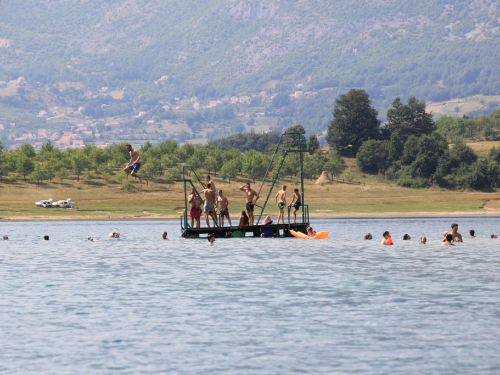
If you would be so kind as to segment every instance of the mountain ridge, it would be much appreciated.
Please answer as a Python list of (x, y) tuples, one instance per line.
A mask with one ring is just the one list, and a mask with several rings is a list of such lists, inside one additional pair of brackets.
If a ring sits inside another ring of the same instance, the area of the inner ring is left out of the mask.
[[(353, 88), (365, 88), (380, 113), (384, 113), (395, 97), (416, 97), (421, 100), (438, 102), (475, 95), (500, 95), (500, 78), (496, 73), (500, 52), (500, 4), (491, 0), (455, 1), (431, 0), (424, 3), (388, 0), (347, 2), (316, 0), (216, 0), (206, 3), (193, 0), (108, 0), (26, 0), (21, 3), (1, 3), (0, 8), (0, 81), (7, 82), (24, 76), (30, 87), (55, 91), (62, 105), (77, 107), (97, 106), (95, 94), (104, 88), (122, 93), (115, 105), (123, 107), (120, 113), (135, 114), (135, 108), (152, 112), (160, 103), (174, 103), (177, 97), (195, 98), (201, 104), (227, 96), (275, 95), (296, 92), (321, 92), (309, 105), (296, 102), (275, 112), (268, 102), (258, 105), (286, 124), (301, 122), (308, 131), (320, 132), (327, 127), (335, 97)], [(42, 105), (25, 96), (26, 110), (35, 116)]]

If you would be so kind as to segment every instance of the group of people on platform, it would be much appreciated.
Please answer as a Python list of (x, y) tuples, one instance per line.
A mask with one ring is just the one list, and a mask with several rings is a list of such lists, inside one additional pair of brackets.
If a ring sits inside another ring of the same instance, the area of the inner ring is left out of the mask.
[[(454, 222), (451, 226), (451, 231), (447, 231), (443, 232), (443, 238), (440, 246), (452, 246), (456, 243), (464, 242), (462, 236), (458, 231), (458, 224)], [(382, 235), (383, 237), (380, 245), (393, 245), (394, 243), (389, 231), (384, 231)], [(420, 240), (420, 244), (426, 244), (427, 240), (426, 236), (421, 236)], [(365, 240), (372, 240), (373, 236), (368, 232), (364, 237)], [(475, 231), (471, 229), (469, 232), (469, 238), (475, 238)], [(411, 240), (411, 236), (408, 234), (404, 234), (403, 240)], [(493, 238), (497, 238), (497, 234), (494, 233), (489, 237)]]
[[(230, 226), (232, 226), (231, 219), (228, 208), (229, 202), (222, 190), (217, 190), (215, 184), (212, 180), (210, 175), (208, 175), (203, 185), (204, 189), (198, 194), (195, 188), (192, 189), (188, 199), (190, 207), (191, 228), (200, 228), (200, 223), (202, 211), (202, 204), (207, 227), (210, 227), (210, 217), (217, 223), (217, 210), (218, 208), (222, 227), (225, 225), (225, 218)], [(246, 212), (241, 210), (238, 226), (254, 226), (254, 209), (256, 202), (259, 198), (258, 193), (252, 189), (250, 183), (246, 183), (240, 187), (241, 191), (245, 192), (246, 198)], [(133, 148), (130, 144), (126, 144), (126, 148), (130, 155), (130, 159), (123, 171), (138, 179), (142, 182), (142, 178), (137, 173), (141, 166), (139, 152)], [(283, 185), (281, 190), (277, 193), (275, 198), (279, 211), (277, 225), (281, 221), (284, 225), (284, 209), (286, 205), (286, 185)], [(288, 207), (294, 209), (293, 213), (294, 217), (293, 225), (296, 223), (296, 213), (302, 205), (299, 190), (295, 188), (292, 200)], [(202, 197), (203, 201), (199, 198)]]
[[(192, 228), (200, 228), (200, 223), (203, 204), (203, 210), (207, 227), (210, 227), (210, 219), (217, 223), (219, 213), (220, 217), (220, 225), (225, 227), (225, 218), (230, 226), (233, 226), (231, 220), (228, 206), (229, 202), (221, 189), (217, 190), (215, 184), (210, 175), (207, 175), (203, 184), (204, 189), (198, 193), (194, 187), (188, 196), (189, 210), (189, 214)], [(259, 196), (257, 192), (251, 188), (249, 181), (238, 189), (245, 193), (246, 201), (246, 211), (241, 211), (238, 224), (238, 227), (254, 225), (254, 209)], [(277, 225), (281, 222), (285, 225), (284, 214), (284, 209), (286, 205), (286, 185), (283, 185), (274, 198), (279, 209)], [(291, 203), (288, 206), (290, 210), (293, 206), (294, 225), (296, 221), (296, 213), (302, 205), (299, 190), (295, 188)], [(263, 221), (267, 224), (271, 224), (271, 220), (269, 216)]]

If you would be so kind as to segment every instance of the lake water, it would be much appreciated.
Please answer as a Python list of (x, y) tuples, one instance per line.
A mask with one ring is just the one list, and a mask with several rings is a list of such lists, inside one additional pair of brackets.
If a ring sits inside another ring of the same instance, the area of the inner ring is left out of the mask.
[[(500, 217), (312, 219), (314, 229), (330, 231), (330, 238), (325, 241), (251, 238), (217, 239), (212, 248), (205, 239), (181, 239), (179, 221), (33, 222), (1, 222), (0, 235), (9, 234), (10, 241), (0, 241), (0, 373), (11, 374), (154, 374), (331, 374), (336, 373), (397, 374), (500, 374), (500, 239), (489, 239), (491, 233), (500, 231)], [(439, 247), (442, 234), (455, 220), (462, 234), (474, 228), (478, 237), (454, 247)], [(380, 246), (381, 234), (387, 228), (394, 237), (396, 246)], [(124, 236), (117, 240), (107, 239), (107, 233), (116, 230)], [(428, 245), (419, 245), (417, 237), (428, 236)], [(367, 231), (374, 235), (373, 242), (361, 239)], [(169, 231), (169, 241), (160, 240), (163, 230)], [(401, 241), (405, 232), (413, 236), (411, 241)], [(41, 240), (44, 234), (50, 235), (50, 241)]]

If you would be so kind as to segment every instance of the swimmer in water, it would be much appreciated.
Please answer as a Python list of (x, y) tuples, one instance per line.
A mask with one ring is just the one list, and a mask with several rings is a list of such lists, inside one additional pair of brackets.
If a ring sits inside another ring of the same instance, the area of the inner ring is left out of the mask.
[(427, 240), (426, 236), (422, 236), (420, 240), (420, 244), (426, 244)]
[(411, 240), (411, 236), (409, 234), (405, 234), (403, 237), (403, 240)]
[(8, 238), (9, 240), (8, 235), (4, 235), (3, 238), (3, 240), (8, 240)]
[(386, 232), (383, 232), (383, 240), (381, 242), (382, 245), (393, 245), (393, 241), (391, 237), (389, 232), (388, 231), (384, 231)]
[(163, 232), (162, 235), (162, 239), (165, 240), (169, 240), (167, 237), (168, 233), (167, 235), (167, 232)]
[(307, 235), (310, 237), (315, 236), (316, 234), (316, 233), (313, 229), (312, 227), (308, 226), (306, 230), (307, 231)]
[(451, 233), (448, 233), (445, 238), (445, 239), (441, 244), (440, 246), (454, 246), (453, 242), (452, 244), (453, 237)]
[(44, 235), (43, 239), (44, 237), (44, 240), (49, 240), (49, 236), (48, 235)]
[(213, 234), (209, 234), (207, 238), (210, 246), (213, 246), (213, 244), (215, 241), (215, 235)]
[(452, 231), (451, 230), (452, 237), (454, 242), (463, 242), (462, 236), (458, 231), (458, 224), (454, 223), (451, 225)]
[(497, 234), (496, 233), (494, 233), (492, 234), (491, 235), (492, 240), (493, 238), (497, 238)]
[(475, 235), (475, 231), (471, 229), (470, 231), (469, 229), (469, 236), (470, 238), (474, 238), (476, 237)]
[(365, 233), (364, 239), (367, 240), (372, 240), (373, 236), (372, 237), (371, 233), (367, 233), (366, 235)]

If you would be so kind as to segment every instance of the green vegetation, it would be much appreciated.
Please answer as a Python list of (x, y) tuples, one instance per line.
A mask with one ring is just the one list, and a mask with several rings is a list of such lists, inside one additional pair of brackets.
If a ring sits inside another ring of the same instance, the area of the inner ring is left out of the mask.
[(333, 112), (333, 119), (329, 125), (328, 132), (326, 139), (330, 146), (345, 155), (356, 155), (362, 144), (368, 140), (380, 138), (380, 122), (377, 118), (378, 114), (376, 110), (371, 106), (371, 102), (366, 91), (359, 89), (351, 89), (347, 94), (343, 94), (336, 101), (336, 105)]
[(397, 181), (398, 186), (421, 188), (435, 184), (444, 188), (459, 189), (490, 190), (500, 187), (500, 151), (493, 147), (484, 159), (479, 160), (474, 151), (459, 138), (451, 148), (443, 134), (456, 138), (459, 134), (464, 135), (464, 131), (475, 126), (476, 134), (493, 133), (493, 125), (498, 117), (497, 111), (486, 117), (474, 119), (460, 119), (454, 120), (446, 117), (441, 119), (437, 127), (432, 115), (427, 113), (425, 104), (412, 96), (405, 105), (400, 98), (396, 98), (387, 113), (387, 123), (380, 130), (375, 110), (371, 106), (367, 93), (363, 90), (352, 90), (339, 98), (333, 112), (334, 118), (330, 124), (327, 138), (332, 148), (346, 154), (350, 152), (356, 155), (357, 164), (361, 171), (368, 173), (383, 174), (387, 180)]
[[(153, 147), (150, 143), (144, 144), (140, 151), (142, 167), (139, 173), (149, 184), (149, 180), (159, 183), (164, 183), (181, 178), (180, 168), (185, 164), (203, 172), (216, 175), (220, 174), (224, 180), (231, 181), (238, 177), (255, 181), (263, 178), (271, 160), (270, 153), (275, 149), (277, 142), (277, 133), (269, 133), (257, 136), (249, 134), (245, 135), (247, 142), (239, 143), (232, 137), (220, 141), (226, 148), (210, 144), (195, 146), (187, 143), (179, 147), (176, 141), (167, 141)], [(89, 187), (99, 184), (103, 181), (107, 184), (120, 183), (122, 191), (133, 192), (137, 188), (129, 182), (122, 184), (127, 175), (121, 170), (130, 159), (124, 143), (102, 149), (89, 145), (82, 149), (68, 149), (63, 152), (53, 146), (49, 141), (36, 154), (31, 145), (26, 144), (16, 151), (0, 150), (0, 156), (4, 162), (0, 164), (0, 182), (6, 177), (12, 181), (17, 180), (18, 176), (22, 176), (25, 182), (29, 180), (39, 186), (58, 177), (62, 185), (65, 179), (73, 178), (78, 182), (82, 181)], [(305, 157), (305, 176), (311, 179), (318, 178), (324, 168), (328, 169), (335, 175), (340, 175), (344, 162), (336, 152), (322, 152), (318, 149)], [(297, 154), (290, 154), (283, 168), (284, 175), (297, 177), (299, 161)], [(261, 145), (263, 152), (248, 147), (248, 142), (255, 142)], [(299, 124), (288, 131), (300, 131), (305, 136), (305, 130)], [(282, 151), (294, 145), (284, 143)], [(274, 170), (278, 167), (277, 160)]]
[(438, 132), (448, 139), (449, 141), (454, 142), (463, 138), (480, 141), (484, 140), (489, 141), (500, 139), (500, 110), (498, 109), (491, 112), (488, 116), (470, 117), (464, 116), (460, 118), (455, 118), (448, 116), (442, 116), (436, 123)]

